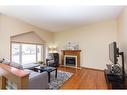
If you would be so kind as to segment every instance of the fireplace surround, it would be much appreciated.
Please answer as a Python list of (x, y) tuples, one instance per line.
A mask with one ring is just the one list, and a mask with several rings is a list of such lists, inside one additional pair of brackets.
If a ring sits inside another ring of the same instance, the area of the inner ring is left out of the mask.
[(64, 58), (64, 66), (68, 66), (77, 67), (77, 56), (71, 55), (65, 55)]
[(62, 63), (61, 61), (62, 65), (69, 67), (78, 68), (80, 68), (80, 54), (81, 50), (62, 50), (61, 59)]

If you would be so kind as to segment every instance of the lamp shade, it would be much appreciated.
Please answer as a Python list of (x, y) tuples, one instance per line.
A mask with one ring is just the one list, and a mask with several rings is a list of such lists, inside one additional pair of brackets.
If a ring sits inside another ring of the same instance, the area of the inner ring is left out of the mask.
[(55, 47), (49, 47), (49, 53), (57, 53), (57, 48)]

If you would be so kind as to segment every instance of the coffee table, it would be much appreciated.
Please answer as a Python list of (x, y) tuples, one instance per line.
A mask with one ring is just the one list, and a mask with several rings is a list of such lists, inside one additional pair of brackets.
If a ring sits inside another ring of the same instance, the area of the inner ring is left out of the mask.
[(55, 78), (57, 78), (57, 68), (48, 66), (44, 67), (39, 66), (34, 68), (35, 71), (39, 71), (40, 73), (46, 71), (48, 74), (48, 81), (50, 84), (50, 73), (54, 71), (55, 71)]

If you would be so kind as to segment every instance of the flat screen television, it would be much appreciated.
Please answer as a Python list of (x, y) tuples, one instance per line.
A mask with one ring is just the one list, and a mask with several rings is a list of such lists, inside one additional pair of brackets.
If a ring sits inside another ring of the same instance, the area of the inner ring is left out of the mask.
[[(117, 43), (115, 42), (113, 42), (109, 44), (109, 57), (110, 61), (114, 64), (114, 66), (118, 64), (119, 64), (118, 61), (118, 57), (121, 56), (122, 65), (121, 63), (121, 65), (122, 69), (121, 67), (122, 71), (122, 75), (124, 76), (122, 76), (124, 81), (125, 76), (124, 78), (125, 73), (124, 68), (124, 52), (119, 52), (119, 48), (117, 48)], [(117, 68), (116, 67), (116, 69), (117, 69)]]
[(118, 58), (117, 60), (118, 54), (118, 50), (116, 42), (113, 42), (109, 44), (109, 58), (112, 63), (117, 64)]

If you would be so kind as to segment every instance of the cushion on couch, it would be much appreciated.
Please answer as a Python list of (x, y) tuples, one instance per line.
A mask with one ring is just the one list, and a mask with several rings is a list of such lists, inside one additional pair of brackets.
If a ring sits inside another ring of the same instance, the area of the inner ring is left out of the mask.
[(32, 70), (26, 69), (23, 70), (26, 71), (30, 73), (29, 75), (29, 79), (38, 75), (39, 75), (41, 74)]
[(23, 69), (33, 69), (35, 67), (39, 66), (41, 64), (37, 63), (27, 63), (29, 64), (25, 64), (23, 65)]
[(11, 66), (21, 70), (23, 70), (23, 66), (20, 64), (13, 62), (11, 62), (10, 65)]
[(0, 63), (6, 64), (9, 65), (11, 63), (9, 61), (5, 60), (1, 60)]

